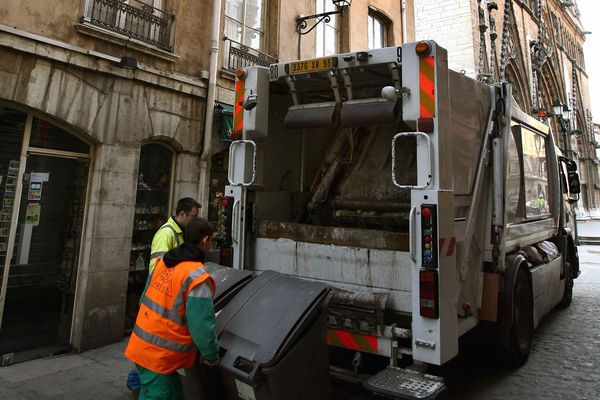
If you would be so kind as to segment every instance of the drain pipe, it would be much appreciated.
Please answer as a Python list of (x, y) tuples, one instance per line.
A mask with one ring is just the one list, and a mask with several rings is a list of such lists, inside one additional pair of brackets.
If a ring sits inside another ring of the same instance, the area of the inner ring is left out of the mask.
[(200, 159), (200, 172), (198, 194), (198, 200), (202, 207), (200, 211), (202, 216), (206, 218), (208, 214), (209, 204), (210, 170), (211, 166), (213, 122), (214, 118), (214, 107), (218, 65), (219, 46), (221, 31), (220, 24), (221, 18), (222, 0), (215, 0), (213, 4), (213, 24), (210, 54), (210, 64), (208, 90), (206, 101), (206, 108), (204, 130), (203, 150)]
[(402, 0), (401, 7), (402, 7), (401, 12), (402, 35), (402, 44), (407, 43), (407, 31), (408, 33), (407, 24), (407, 5), (406, 0)]

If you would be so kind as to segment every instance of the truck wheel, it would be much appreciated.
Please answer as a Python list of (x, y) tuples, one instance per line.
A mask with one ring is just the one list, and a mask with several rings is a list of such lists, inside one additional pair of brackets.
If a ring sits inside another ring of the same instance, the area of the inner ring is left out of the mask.
[(571, 304), (573, 296), (574, 277), (574, 273), (573, 268), (571, 262), (567, 261), (565, 267), (565, 286), (562, 300), (558, 305), (559, 308), (567, 308)]
[(513, 302), (514, 312), (513, 320), (510, 331), (509, 361), (512, 365), (519, 366), (524, 364), (528, 357), (530, 351), (533, 332), (533, 301), (531, 287), (527, 274), (523, 268), (520, 268), (517, 274), (515, 285)]

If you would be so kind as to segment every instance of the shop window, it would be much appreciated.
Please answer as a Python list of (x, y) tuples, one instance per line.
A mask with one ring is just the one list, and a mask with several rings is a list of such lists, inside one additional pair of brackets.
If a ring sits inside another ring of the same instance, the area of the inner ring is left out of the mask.
[(151, 242), (156, 231), (168, 220), (171, 209), (172, 177), (174, 154), (172, 150), (160, 144), (153, 143), (142, 146), (141, 150), (137, 182), (136, 203), (129, 266), (130, 268), (125, 327), (131, 330), (137, 314), (139, 300), (148, 276)]
[(0, 354), (26, 352), (14, 357), (23, 360), (33, 354), (43, 354), (28, 350), (44, 346), (46, 353), (69, 349), (70, 334), (74, 303), (89, 170), (90, 146), (63, 129), (49, 122), (18, 111), (0, 107), (0, 192), (2, 196), (0, 218), (0, 280), (7, 279), (0, 297), (5, 299), (4, 308), (0, 307), (1, 328), (0, 333)]
[(34, 117), (31, 130), (30, 147), (64, 151), (86, 154), (90, 152), (90, 146), (86, 143), (70, 135), (65, 135), (64, 130), (45, 121)]

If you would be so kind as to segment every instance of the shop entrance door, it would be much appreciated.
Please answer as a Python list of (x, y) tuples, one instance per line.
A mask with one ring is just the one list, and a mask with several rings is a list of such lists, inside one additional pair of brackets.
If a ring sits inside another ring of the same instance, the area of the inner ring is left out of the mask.
[[(39, 148), (30, 145), (23, 148), (24, 157), (18, 159), (2, 160), (3, 153), (0, 148), (0, 166), (9, 165), (3, 176), (5, 183), (1, 187), (3, 197), (0, 215), (0, 251), (2, 266), (3, 307), (0, 311), (0, 354), (4, 365), (70, 350), (71, 330), (80, 245), (90, 160), (65, 151)], [(26, 131), (24, 138), (29, 139)]]

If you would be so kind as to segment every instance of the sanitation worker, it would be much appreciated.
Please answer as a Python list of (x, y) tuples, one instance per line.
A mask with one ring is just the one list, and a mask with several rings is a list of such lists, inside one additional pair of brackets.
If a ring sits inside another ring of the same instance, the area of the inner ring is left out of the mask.
[(140, 400), (176, 400), (183, 399), (183, 389), (177, 370), (193, 366), (199, 351), (202, 361), (209, 365), (215, 365), (218, 359), (218, 345), (215, 329), (215, 317), (213, 305), (213, 297), (215, 290), (215, 282), (204, 268), (204, 262), (215, 230), (211, 223), (199, 217), (190, 221), (185, 228), (184, 243), (157, 259), (154, 271), (150, 277), (142, 300), (134, 328), (124, 355), (136, 364), (141, 383)]
[(162, 257), (169, 251), (183, 243), (183, 231), (190, 221), (198, 217), (199, 210), (201, 206), (197, 201), (190, 197), (181, 198), (177, 203), (175, 216), (170, 217), (166, 223), (156, 232), (152, 240), (149, 267), (149, 273), (151, 274), (154, 268), (157, 258)]

